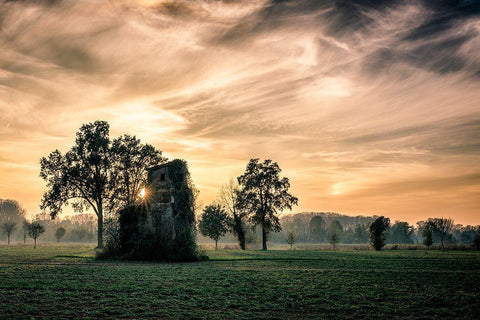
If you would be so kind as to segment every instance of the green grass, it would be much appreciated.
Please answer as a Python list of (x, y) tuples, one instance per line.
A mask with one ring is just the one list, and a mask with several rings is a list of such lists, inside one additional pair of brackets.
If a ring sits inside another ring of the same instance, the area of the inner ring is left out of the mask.
[(143, 319), (147, 318), (176, 319), (190, 318), (201, 319), (249, 319), (253, 318), (272, 319), (357, 319), (362, 318), (477, 319), (480, 308), (480, 253), (472, 251), (451, 251), (395, 250), (379, 252), (369, 251), (307, 251), (299, 250), (245, 251), (230, 250), (206, 251), (211, 260), (205, 262), (172, 264), (162, 263), (95, 261), (92, 247), (83, 246), (49, 245), (33, 249), (25, 246), (0, 247), (0, 319), (111, 318)]

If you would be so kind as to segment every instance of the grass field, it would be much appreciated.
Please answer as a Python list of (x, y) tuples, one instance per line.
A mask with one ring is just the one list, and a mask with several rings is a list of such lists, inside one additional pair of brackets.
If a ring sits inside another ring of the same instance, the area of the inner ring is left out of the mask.
[(92, 246), (47, 245), (36, 248), (21, 246), (0, 246), (0, 318), (5, 319), (57, 319), (61, 318), (84, 319), (112, 318), (143, 319), (147, 318), (174, 319), (190, 318), (201, 319), (357, 319), (361, 318), (392, 319), (478, 319), (480, 308), (480, 252), (468, 251), (452, 251), (396, 250), (379, 252), (369, 251), (307, 251), (299, 250), (245, 251), (230, 250), (206, 251), (211, 260), (205, 262), (172, 264), (156, 263), (96, 261)]

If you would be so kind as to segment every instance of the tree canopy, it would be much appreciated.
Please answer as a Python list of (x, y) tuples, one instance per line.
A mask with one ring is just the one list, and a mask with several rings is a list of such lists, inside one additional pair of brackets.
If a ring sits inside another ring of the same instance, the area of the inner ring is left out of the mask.
[(281, 228), (278, 216), (278, 212), (286, 209), (292, 209), (292, 206), (298, 204), (298, 199), (289, 193), (290, 183), (287, 177), (280, 178), (280, 174), (281, 170), (278, 164), (269, 159), (265, 160), (262, 164), (258, 159), (251, 159), (247, 165), (244, 174), (238, 177), (238, 181), (241, 188), (240, 199), (241, 207), (245, 210), (249, 212), (249, 219), (255, 225), (259, 225), (262, 229), (262, 246), (263, 250), (267, 250), (267, 236), (270, 231), (279, 232)]

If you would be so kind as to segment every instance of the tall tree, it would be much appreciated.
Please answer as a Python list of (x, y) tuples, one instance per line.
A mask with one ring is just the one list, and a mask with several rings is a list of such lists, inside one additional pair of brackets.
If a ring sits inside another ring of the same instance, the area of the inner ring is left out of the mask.
[(240, 196), (241, 207), (250, 213), (250, 221), (255, 225), (261, 226), (262, 230), (262, 246), (263, 250), (267, 250), (267, 236), (270, 231), (280, 232), (281, 228), (280, 223), (277, 215), (279, 210), (292, 209), (292, 206), (298, 204), (298, 199), (289, 193), (290, 183), (288, 177), (280, 178), (280, 174), (281, 170), (277, 163), (269, 159), (260, 164), (259, 159), (251, 159), (248, 164), (244, 174), (238, 177), (238, 181), (242, 189)]
[(11, 234), (16, 227), (18, 223), (19, 223), (24, 219), (26, 212), (20, 205), (17, 201), (8, 199), (4, 200), (0, 199), (0, 227), (3, 232), (7, 234), (8, 244), (10, 244), (10, 240)]
[(122, 208), (136, 203), (139, 199), (139, 195), (142, 188), (146, 185), (147, 176), (146, 172), (147, 168), (154, 166), (166, 161), (166, 158), (162, 157), (162, 152), (158, 150), (153, 146), (149, 144), (142, 144), (140, 140), (133, 136), (127, 134), (113, 140), (111, 148), (112, 178), (110, 181), (111, 184), (109, 198), (109, 212), (115, 212)]
[(53, 219), (62, 211), (62, 207), (72, 201), (75, 211), (82, 212), (84, 208), (92, 207), (97, 217), (98, 248), (103, 248), (103, 223), (104, 209), (107, 203), (108, 188), (110, 184), (112, 164), (110, 154), (109, 124), (104, 121), (97, 121), (93, 123), (84, 124), (77, 133), (75, 144), (64, 156), (57, 149), (47, 157), (42, 157), (40, 161), (41, 165), (40, 175), (47, 183), (48, 190), (44, 194), (41, 204), (41, 210), (48, 210)]
[(230, 220), (229, 224), (230, 228), (234, 234), (236, 236), (241, 249), (244, 250), (246, 249), (246, 243), (245, 236), (246, 232), (245, 217), (247, 212), (241, 208), (240, 201), (240, 189), (237, 182), (233, 179), (229, 179), (231, 180), (221, 188), (220, 195), (220, 201), (226, 211), (230, 216)]
[(369, 227), (370, 236), (369, 239), (371, 244), (375, 250), (379, 251), (385, 246), (388, 228), (390, 227), (390, 219), (382, 216), (373, 221)]
[(207, 206), (203, 211), (198, 226), (201, 234), (205, 236), (209, 237), (215, 241), (215, 250), (217, 250), (218, 241), (221, 237), (225, 235), (228, 230), (228, 218), (227, 214), (220, 204), (216, 204)]
[(36, 248), (37, 238), (46, 231), (45, 230), (45, 229), (43, 225), (42, 225), (38, 222), (32, 222), (32, 223), (28, 225), (28, 235), (34, 239), (34, 249)]

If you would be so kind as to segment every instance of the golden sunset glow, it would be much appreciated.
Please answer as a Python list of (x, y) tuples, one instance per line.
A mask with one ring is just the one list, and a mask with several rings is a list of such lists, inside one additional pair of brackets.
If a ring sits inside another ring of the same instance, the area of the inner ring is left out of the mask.
[(445, 27), (436, 28), (436, 8), (424, 2), (406, 1), (373, 9), (367, 5), (349, 8), (351, 15), (329, 1), (300, 1), (294, 6), (282, 1), (247, 0), (235, 1), (147, 1), (13, 1), (0, 4), (0, 112), (0, 198), (17, 199), (32, 216), (38, 213), (40, 200), (46, 187), (39, 175), (39, 159), (56, 149), (65, 151), (74, 144), (75, 134), (83, 123), (104, 120), (109, 122), (112, 137), (130, 133), (162, 150), (165, 157), (186, 159), (202, 202), (205, 206), (216, 198), (221, 185), (242, 174), (250, 158), (271, 159), (279, 163), (283, 175), (290, 179), (292, 193), (300, 199), (295, 211), (330, 211), (348, 214), (383, 215), (412, 223), (433, 216), (450, 216), (461, 224), (480, 224), (480, 21), (475, 15), (452, 16)]

